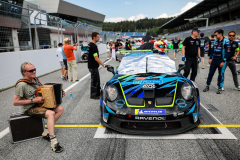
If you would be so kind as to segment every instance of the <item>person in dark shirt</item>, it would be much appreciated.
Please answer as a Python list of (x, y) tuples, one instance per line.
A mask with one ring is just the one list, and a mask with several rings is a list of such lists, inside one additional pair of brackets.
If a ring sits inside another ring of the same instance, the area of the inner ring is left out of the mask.
[(127, 38), (126, 41), (126, 45), (125, 46), (126, 50), (131, 50), (132, 49), (131, 46), (130, 42)]
[(231, 53), (227, 60), (227, 64), (225, 70), (228, 66), (230, 70), (231, 70), (232, 74), (235, 87), (235, 91), (236, 90), (240, 91), (240, 86), (239, 86), (237, 74), (236, 69), (236, 65), (235, 60), (236, 62), (237, 57), (239, 54), (239, 47), (237, 42), (235, 41), (234, 41), (236, 33), (234, 31), (230, 31), (228, 35), (228, 39), (230, 40), (231, 44)]
[(205, 46), (207, 43), (206, 39), (204, 37), (204, 33), (201, 33), (200, 36), (201, 37), (200, 40), (200, 50), (202, 65), (202, 69), (204, 69), (204, 62), (205, 50)]
[(119, 48), (120, 49), (124, 47), (123, 46), (119, 39), (118, 39), (116, 43), (115, 44), (115, 48), (117, 52)]
[(93, 32), (92, 35), (92, 41), (89, 43), (88, 48), (89, 55), (88, 58), (88, 67), (91, 74), (91, 81), (90, 98), (93, 99), (100, 99), (100, 78), (98, 68), (100, 63), (103, 67), (108, 67), (108, 65), (104, 65), (104, 64), (99, 58), (99, 53), (98, 48), (96, 44), (96, 42), (98, 42), (100, 38), (99, 33), (95, 32)]
[(211, 83), (213, 77), (216, 70), (217, 68), (219, 72), (218, 78), (218, 82), (217, 84), (218, 89), (217, 94), (221, 94), (224, 89), (223, 90), (224, 80), (224, 74), (227, 63), (227, 59), (229, 56), (231, 52), (231, 44), (229, 40), (224, 37), (223, 36), (224, 31), (221, 29), (217, 30), (214, 32), (216, 39), (214, 42), (214, 49), (211, 51), (210, 58), (209, 62), (210, 66), (209, 72), (207, 80), (207, 85), (203, 91), (204, 92), (205, 92), (209, 91), (209, 87)]
[(211, 39), (208, 43), (208, 47), (209, 51), (208, 49), (208, 56), (210, 60), (210, 55), (214, 47), (214, 40), (215, 42), (214, 34), (212, 34), (211, 37)]
[(184, 73), (183, 76), (187, 78), (189, 74), (191, 69), (192, 69), (192, 74), (191, 72), (190, 80), (195, 81), (196, 75), (197, 77), (198, 60), (198, 58), (200, 62), (201, 61), (200, 54), (200, 42), (197, 38), (199, 35), (200, 29), (199, 31), (197, 27), (194, 27), (192, 31), (192, 35), (191, 36), (186, 38), (183, 43), (182, 52), (182, 61), (185, 61), (186, 58)]
[(176, 55), (178, 51), (180, 42), (181, 41), (177, 40), (176, 36), (173, 41), (172, 40), (174, 54), (174, 59), (176, 59)]

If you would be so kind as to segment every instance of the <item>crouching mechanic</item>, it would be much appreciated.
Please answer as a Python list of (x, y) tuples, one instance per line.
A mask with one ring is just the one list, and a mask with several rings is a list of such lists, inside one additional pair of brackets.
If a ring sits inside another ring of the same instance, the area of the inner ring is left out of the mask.
[(214, 42), (214, 48), (211, 52), (209, 61), (210, 67), (210, 68), (207, 80), (207, 85), (203, 92), (207, 92), (209, 90), (209, 86), (211, 82), (215, 72), (218, 67), (219, 74), (218, 77), (218, 81), (217, 86), (218, 84), (218, 89), (217, 94), (221, 94), (224, 89), (223, 90), (224, 80), (224, 74), (227, 63), (227, 59), (229, 56), (231, 52), (231, 44), (229, 40), (224, 37), (223, 36), (224, 31), (221, 29), (218, 30), (214, 32), (216, 39)]
[[(16, 83), (15, 88), (15, 94), (13, 98), (13, 105), (16, 106), (21, 106), (22, 108), (22, 112), (30, 116), (41, 118), (47, 118), (47, 127), (42, 134), (42, 138), (47, 140), (51, 142), (51, 148), (54, 152), (59, 153), (63, 151), (63, 149), (58, 142), (56, 136), (55, 137), (54, 126), (55, 122), (59, 119), (65, 109), (61, 106), (59, 106), (53, 110), (39, 107), (38, 108), (37, 103), (43, 103), (44, 98), (42, 97), (36, 97), (35, 92), (35, 90), (39, 88), (42, 85), (36, 76), (36, 69), (32, 63), (28, 62), (24, 62), (21, 66), (21, 74), (23, 75), (23, 79), (20, 80)], [(64, 91), (63, 96), (65, 96), (65, 92)]]

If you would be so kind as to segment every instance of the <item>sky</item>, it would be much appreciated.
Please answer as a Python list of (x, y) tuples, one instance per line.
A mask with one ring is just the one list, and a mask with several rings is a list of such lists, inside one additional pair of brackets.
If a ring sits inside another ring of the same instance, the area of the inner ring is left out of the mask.
[(118, 22), (126, 20), (137, 20), (146, 18), (144, 17), (153, 18), (165, 18), (173, 16), (176, 16), (186, 11), (199, 3), (204, 0), (157, 0), (153, 1), (149, 0), (119, 0), (117, 1), (111, 0), (64, 0), (66, 1), (74, 4), (105, 15), (105, 22)]

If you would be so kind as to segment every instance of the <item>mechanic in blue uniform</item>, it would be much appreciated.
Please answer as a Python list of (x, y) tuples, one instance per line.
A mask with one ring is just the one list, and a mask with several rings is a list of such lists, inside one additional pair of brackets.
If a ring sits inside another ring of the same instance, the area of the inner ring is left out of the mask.
[(214, 42), (214, 48), (212, 52), (211, 53), (209, 62), (210, 66), (210, 68), (207, 80), (207, 85), (203, 92), (205, 92), (209, 91), (209, 85), (210, 85), (215, 72), (218, 67), (219, 74), (218, 77), (218, 89), (217, 94), (221, 94), (223, 90), (224, 80), (224, 74), (227, 63), (227, 59), (229, 56), (231, 52), (231, 44), (229, 40), (224, 37), (223, 36), (224, 31), (221, 29), (217, 30), (214, 32), (216, 39)]

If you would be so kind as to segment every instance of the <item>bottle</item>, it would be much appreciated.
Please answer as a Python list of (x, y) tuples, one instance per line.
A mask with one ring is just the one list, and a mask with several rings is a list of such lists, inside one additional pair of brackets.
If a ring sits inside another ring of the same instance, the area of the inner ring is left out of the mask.
[(70, 93), (70, 97), (72, 100), (73, 96), (71, 90)]

